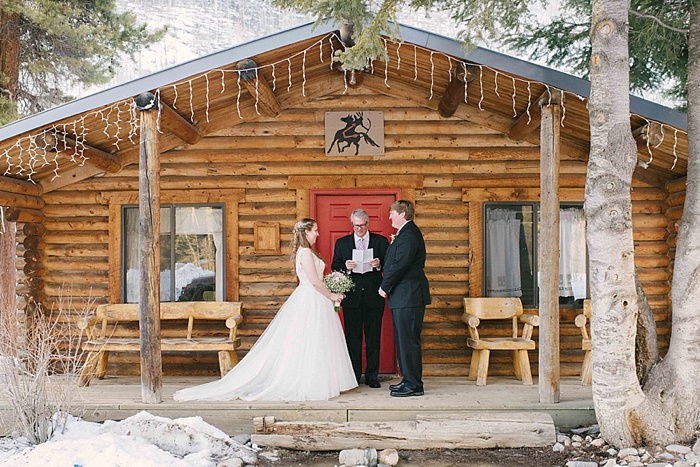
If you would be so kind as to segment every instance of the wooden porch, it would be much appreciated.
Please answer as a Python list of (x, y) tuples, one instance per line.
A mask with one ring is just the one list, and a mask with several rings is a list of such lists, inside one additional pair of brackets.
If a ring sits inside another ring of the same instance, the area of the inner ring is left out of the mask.
[[(77, 388), (74, 413), (89, 421), (120, 420), (144, 410), (156, 415), (172, 418), (198, 416), (230, 435), (254, 432), (252, 421), (253, 417), (271, 415), (282, 421), (364, 421), (413, 420), (417, 414), (447, 414), (491, 411), (546, 412), (551, 415), (558, 430), (596, 423), (592, 400), (591, 386), (581, 386), (579, 377), (561, 377), (561, 403), (540, 403), (536, 376), (533, 385), (524, 386), (513, 377), (490, 377), (486, 386), (479, 386), (463, 377), (424, 377), (426, 394), (422, 397), (390, 398), (388, 385), (398, 382), (399, 378), (382, 378), (382, 389), (373, 389), (363, 385), (329, 401), (313, 402), (247, 402), (238, 400), (223, 402), (176, 402), (171, 398), (175, 390), (209, 381), (210, 377), (165, 376), (163, 387), (163, 402), (159, 404), (146, 404), (141, 402), (140, 376), (109, 376), (103, 380), (94, 380), (89, 387)], [(3, 407), (2, 414), (7, 415), (7, 407)]]

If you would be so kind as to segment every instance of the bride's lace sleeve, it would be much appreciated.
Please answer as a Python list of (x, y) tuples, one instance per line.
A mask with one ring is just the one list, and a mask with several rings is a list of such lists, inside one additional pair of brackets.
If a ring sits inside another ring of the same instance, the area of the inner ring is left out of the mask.
[(331, 293), (319, 277), (316, 268), (314, 261), (314, 256), (310, 249), (304, 249), (301, 253), (299, 261), (301, 267), (304, 273), (313, 287), (326, 297), (330, 299), (331, 297)]

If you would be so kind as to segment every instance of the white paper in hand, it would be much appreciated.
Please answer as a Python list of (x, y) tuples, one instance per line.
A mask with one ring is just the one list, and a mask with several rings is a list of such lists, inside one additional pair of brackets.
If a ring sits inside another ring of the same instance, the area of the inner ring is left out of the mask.
[(352, 256), (352, 261), (356, 263), (355, 267), (352, 271), (353, 273), (362, 274), (369, 272), (373, 270), (372, 266), (368, 263), (374, 258), (373, 252), (373, 248), (369, 248), (364, 250), (353, 249)]

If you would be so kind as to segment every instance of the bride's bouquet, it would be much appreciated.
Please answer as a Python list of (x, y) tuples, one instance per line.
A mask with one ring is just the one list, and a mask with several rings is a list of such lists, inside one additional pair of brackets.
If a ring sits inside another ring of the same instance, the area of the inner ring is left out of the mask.
[[(338, 271), (334, 271), (323, 277), (323, 282), (331, 293), (345, 294), (345, 293), (354, 289), (355, 285), (351, 277), (347, 274)], [(340, 301), (334, 301), (334, 310), (339, 313), (340, 310)]]

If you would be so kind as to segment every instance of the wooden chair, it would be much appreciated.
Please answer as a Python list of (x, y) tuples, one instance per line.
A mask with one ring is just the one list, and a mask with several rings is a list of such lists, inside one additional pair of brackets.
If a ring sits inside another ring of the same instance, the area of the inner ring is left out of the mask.
[[(473, 350), (469, 373), (469, 380), (476, 380), (476, 385), (482, 386), (486, 384), (490, 354), (490, 350), (509, 350), (513, 352), (513, 362), (516, 377), (526, 385), (533, 385), (531, 373), (528, 350), (535, 350), (535, 342), (532, 338), (533, 327), (538, 326), (539, 322), (539, 317), (535, 315), (523, 314), (523, 307), (519, 298), (465, 298), (462, 320), (468, 326), (469, 334), (467, 345)], [(482, 320), (510, 320), (512, 324), (512, 335), (507, 337), (482, 337), (479, 332), (479, 325)], [(523, 322), (522, 334), (518, 333), (518, 322)]]
[(591, 384), (592, 376), (591, 349), (591, 343), (589, 327), (589, 323), (591, 316), (591, 309), (590, 298), (583, 301), (583, 312), (575, 317), (575, 325), (581, 329), (582, 337), (582, 348), (585, 352), (581, 372), (581, 385), (587, 385)]

